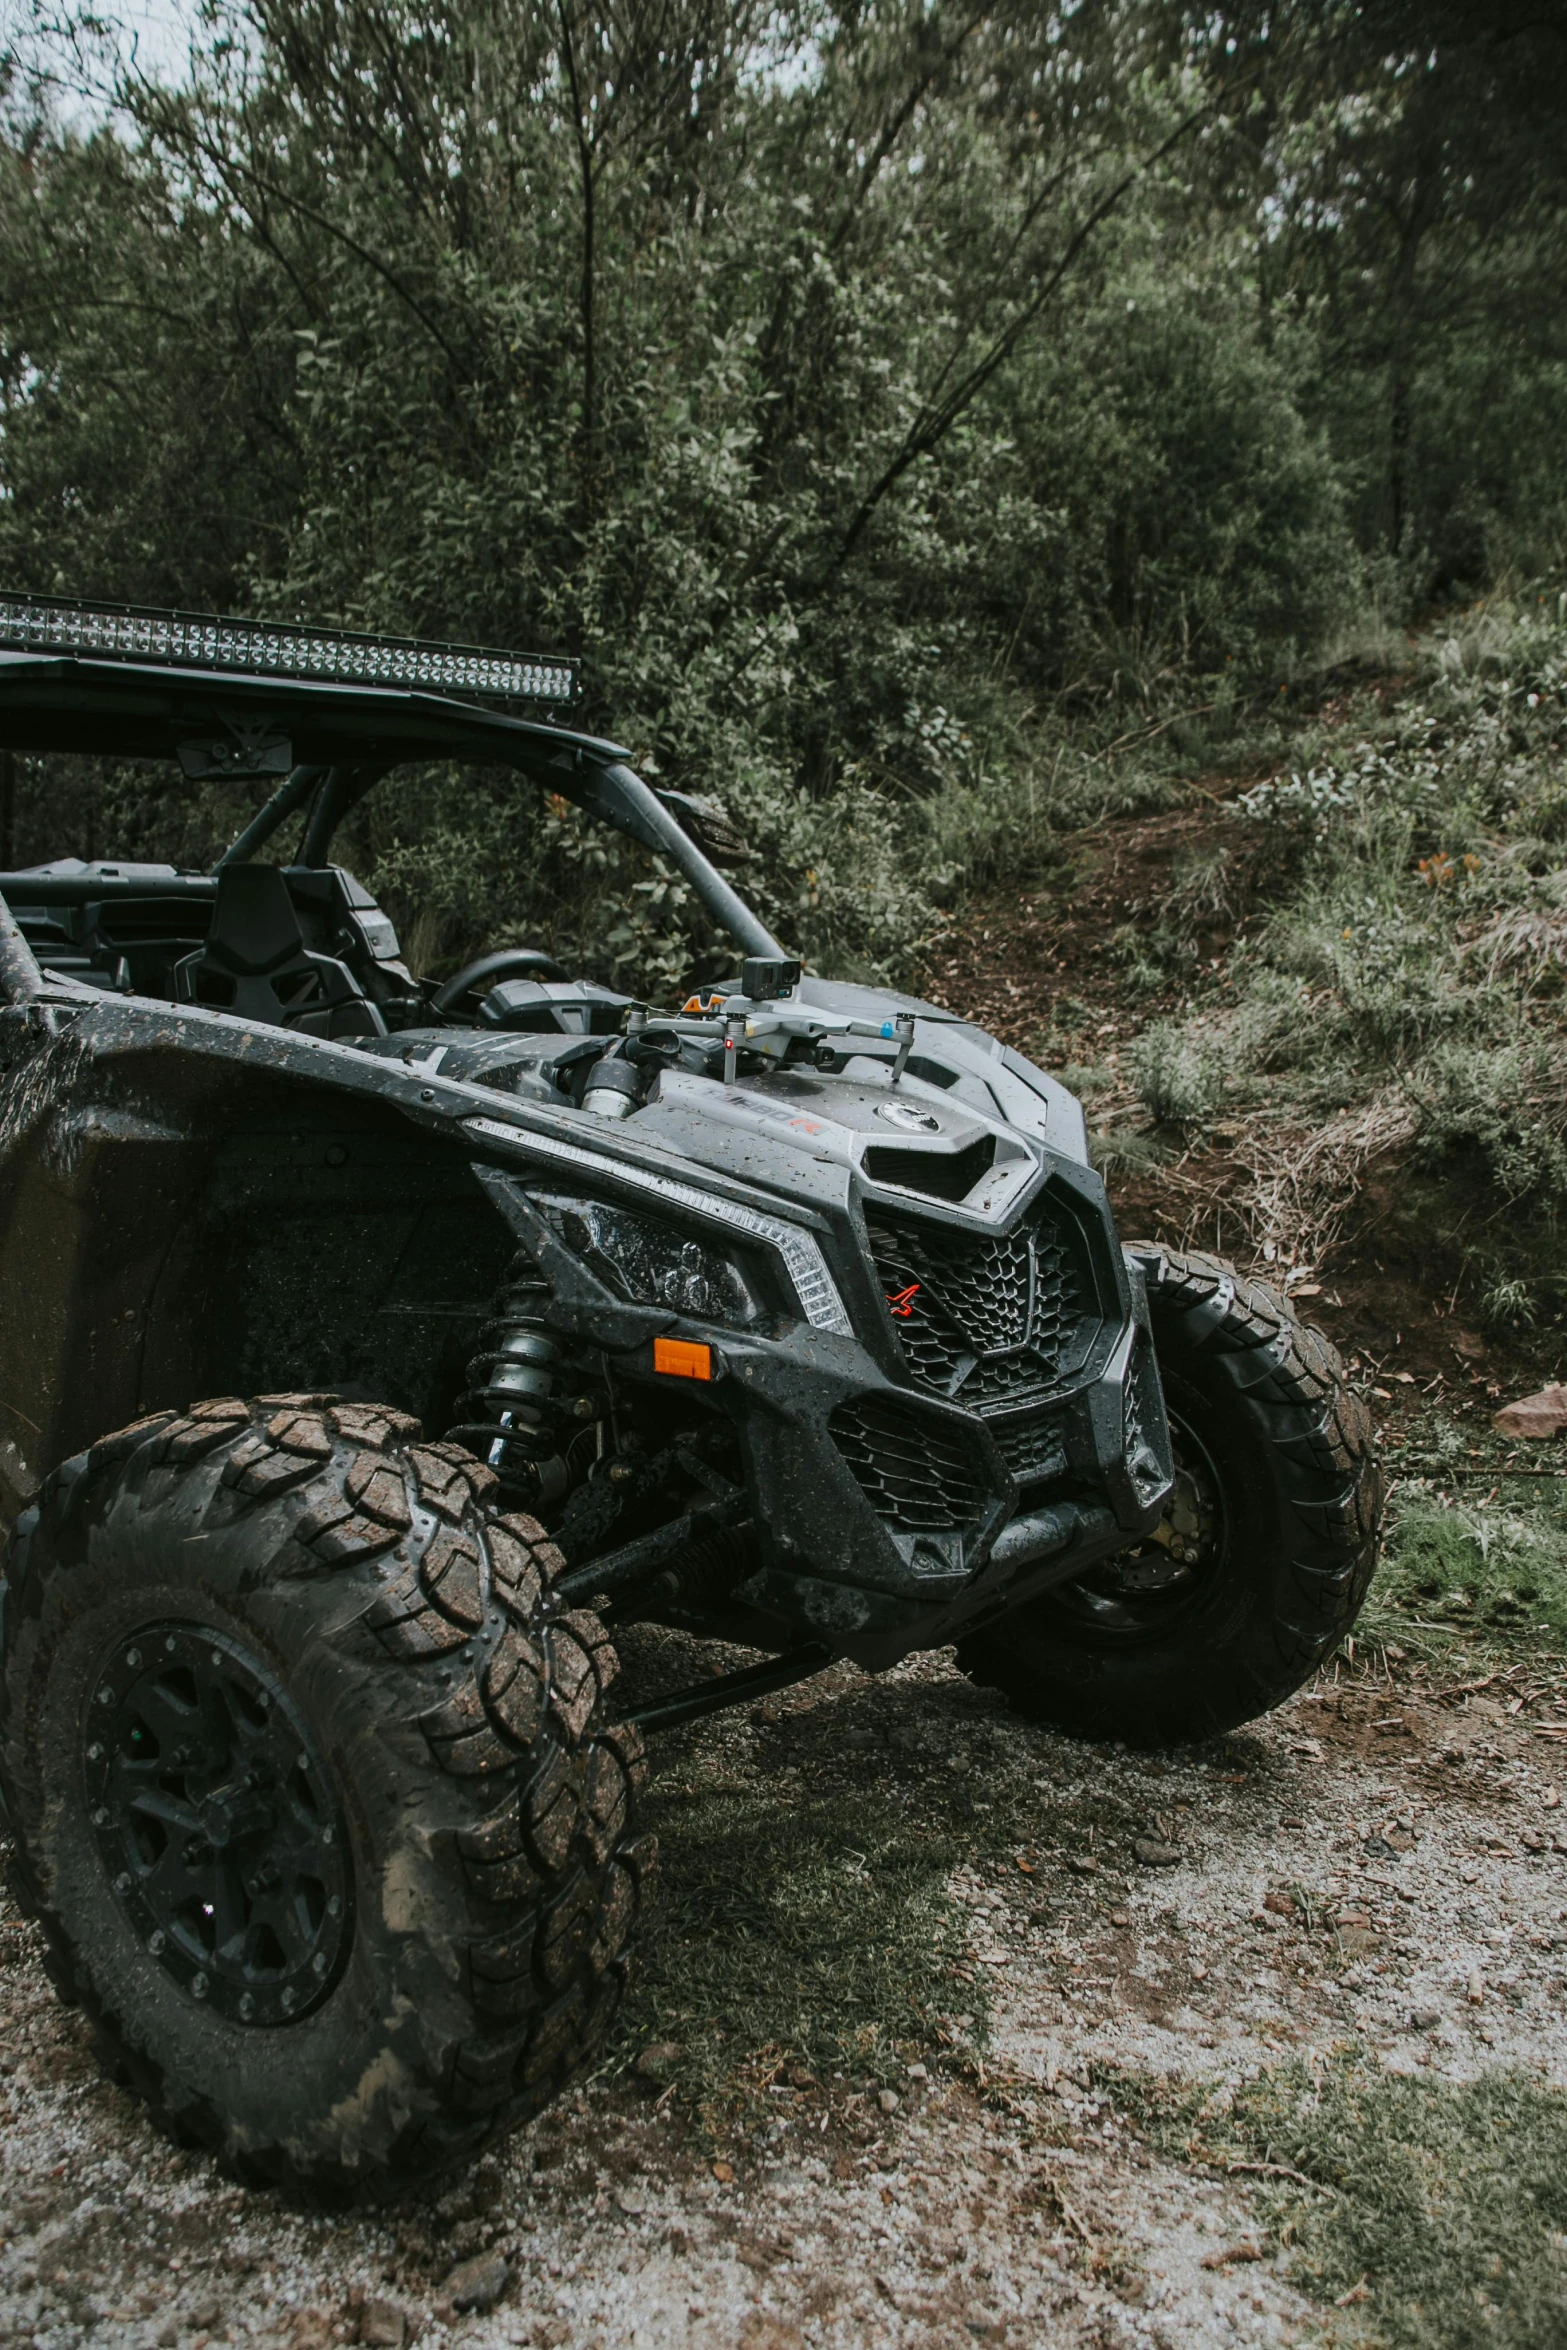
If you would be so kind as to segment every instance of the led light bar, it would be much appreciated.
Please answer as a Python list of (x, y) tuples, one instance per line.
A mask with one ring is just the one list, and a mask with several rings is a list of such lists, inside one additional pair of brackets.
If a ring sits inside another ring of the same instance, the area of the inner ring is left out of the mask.
[(706, 1193), (690, 1184), (542, 1135), (482, 1117), (464, 1119), (464, 1129), (530, 1154), (575, 1167), (582, 1172), (641, 1191), (731, 1231), (740, 1231), (774, 1248), (782, 1258), (806, 1319), (816, 1328), (852, 1337), (854, 1329), (816, 1239), (787, 1221)]
[(203, 671), (404, 688), (501, 699), (569, 703), (578, 690), (579, 663), (563, 658), (538, 658), (472, 647), (185, 614), (132, 607), (0, 594), (0, 647), (28, 652), (164, 664)]

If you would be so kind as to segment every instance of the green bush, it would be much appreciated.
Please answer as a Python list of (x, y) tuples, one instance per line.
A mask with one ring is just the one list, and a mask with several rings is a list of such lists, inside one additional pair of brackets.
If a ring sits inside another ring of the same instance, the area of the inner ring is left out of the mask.
[(1216, 1107), (1223, 1094), (1223, 1073), (1219, 1057), (1208, 1041), (1176, 1023), (1158, 1022), (1148, 1025), (1132, 1047), (1133, 1074), (1139, 1096), (1156, 1118), (1183, 1125), (1199, 1121)]

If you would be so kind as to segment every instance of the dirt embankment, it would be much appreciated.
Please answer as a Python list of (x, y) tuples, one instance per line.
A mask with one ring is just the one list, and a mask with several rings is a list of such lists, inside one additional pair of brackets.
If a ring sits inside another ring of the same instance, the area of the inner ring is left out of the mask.
[[(1029, 888), (1000, 888), (967, 907), (925, 975), (925, 990), (1053, 1069), (1086, 1074), (1090, 1128), (1152, 1127), (1138, 1106), (1132, 1079), (1132, 1045), (1143, 1029), (1190, 1009), (1190, 970), (1217, 975), (1256, 919), (1243, 908), (1181, 909), (1189, 960), (1165, 976), (1142, 949), (1167, 921), (1184, 873), (1224, 863), (1243, 873), (1256, 843), (1231, 803), (1241, 784), (1204, 786), (1199, 804), (1171, 812), (1117, 820), (1062, 838), (1060, 866)], [(1407, 1216), (1405, 1169), (1396, 1150), (1367, 1169), (1341, 1233), (1296, 1292), (1302, 1311), (1324, 1328), (1371, 1388), (1401, 1386), (1462, 1412), (1560, 1376), (1560, 1337), (1483, 1326), (1465, 1285), (1464, 1265)], [(1251, 1210), (1270, 1149), (1270, 1121), (1217, 1112), (1190, 1129), (1163, 1129), (1140, 1164), (1111, 1149), (1105, 1174), (1121, 1231), (1233, 1255), (1266, 1278), (1287, 1278), (1289, 1266), (1257, 1258)]]

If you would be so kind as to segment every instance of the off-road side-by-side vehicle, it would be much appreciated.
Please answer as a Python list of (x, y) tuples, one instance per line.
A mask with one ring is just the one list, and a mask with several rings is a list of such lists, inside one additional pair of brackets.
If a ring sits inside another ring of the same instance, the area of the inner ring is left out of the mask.
[[(1364, 1416), (1330, 1347), (1278, 1296), (1213, 1259), (1118, 1242), (1074, 1098), (1019, 1054), (934, 1004), (802, 974), (708, 856), (722, 811), (642, 781), (620, 750), (549, 721), (575, 691), (570, 663), (20, 598), (0, 599), (0, 749), (177, 761), (187, 775), (275, 787), (211, 874), (71, 857), (0, 876), (0, 1469), (12, 1532), (5, 1568), (0, 1773), (18, 1892), (110, 2063), (170, 2125), (256, 2178), (378, 2193), (467, 2154), (544, 2103), (608, 2030), (652, 1860), (635, 1818), (647, 1734), (850, 1659), (874, 1672), (938, 1644), (1028, 1714), (1083, 1735), (1157, 1744), (1238, 1725), (1295, 1690), (1353, 1622), (1373, 1567), (1380, 1489)], [(492, 951), (437, 986), (410, 973), (390, 919), (331, 854), (335, 828), (389, 767), (513, 768), (670, 862), (737, 949), (734, 977), (665, 1012), (569, 974), (533, 945)], [(615, 1627), (641, 1618), (763, 1654), (642, 1704), (618, 1702)]]

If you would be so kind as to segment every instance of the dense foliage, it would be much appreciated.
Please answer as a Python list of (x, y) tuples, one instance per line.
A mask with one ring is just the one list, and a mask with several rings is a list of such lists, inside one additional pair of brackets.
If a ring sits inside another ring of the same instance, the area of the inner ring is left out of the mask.
[[(78, 23), (64, 91), (24, 43), (7, 66), (0, 132), (0, 578), (39, 589), (283, 614), (584, 653), (588, 723), (616, 733), (661, 777), (721, 798), (751, 836), (750, 893), (820, 965), (891, 970), (908, 963), (941, 895), (1005, 854), (1019, 807), (1035, 847), (1078, 750), (1170, 705), (1245, 693), (1361, 623), (1554, 554), (1567, 506), (1554, 464), (1567, 414), (1561, 275), (1567, 178), (1554, 125), (1567, 48), (1550, 18), (1351, 0), (1183, 19), (1156, 0), (969, 9), (965, 0), (507, 0), (206, 0), (185, 72), (150, 81), (110, 36)], [(590, 947), (597, 966), (672, 982), (702, 942), (681, 885), (528, 799), (439, 776), (374, 801), (356, 849), (439, 958), (516, 929)], [(120, 778), (77, 779), (74, 841), (22, 789), (15, 854), (110, 846), (198, 853), (219, 815)]]

